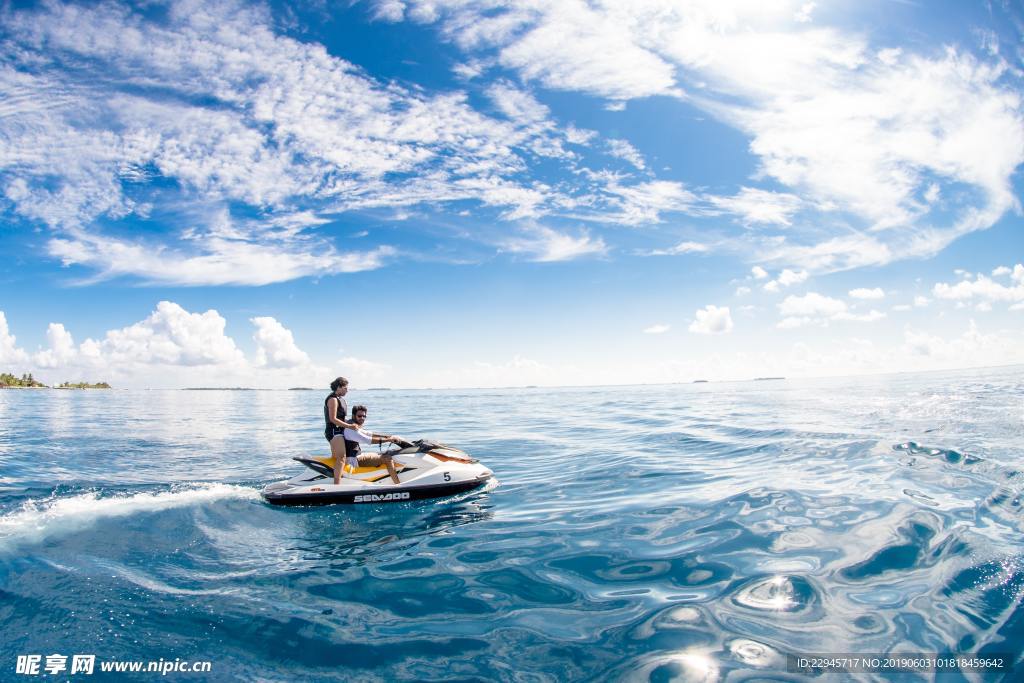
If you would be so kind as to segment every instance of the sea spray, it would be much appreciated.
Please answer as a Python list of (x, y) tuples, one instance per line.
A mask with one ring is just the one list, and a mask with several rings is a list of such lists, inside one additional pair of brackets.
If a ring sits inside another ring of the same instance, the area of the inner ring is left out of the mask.
[(36, 543), (53, 536), (72, 533), (93, 526), (98, 520), (143, 514), (225, 500), (259, 500), (258, 490), (249, 487), (222, 483), (197, 483), (175, 486), (172, 490), (103, 496), (102, 490), (70, 496), (53, 496), (25, 501), (19, 509), (0, 517), (0, 552), (23, 543)]

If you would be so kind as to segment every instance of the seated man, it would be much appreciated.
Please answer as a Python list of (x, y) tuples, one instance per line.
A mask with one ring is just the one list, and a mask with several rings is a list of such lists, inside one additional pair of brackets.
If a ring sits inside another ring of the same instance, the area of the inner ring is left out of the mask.
[[(352, 410), (352, 422), (357, 425), (358, 429), (344, 428), (344, 434), (347, 462), (351, 467), (364, 466), (377, 466), (381, 464), (381, 457), (370, 455), (360, 458), (361, 450), (361, 444), (377, 444), (387, 442), (399, 444), (406, 443), (398, 436), (376, 435), (363, 429), (362, 426), (367, 416), (367, 408), (362, 405), (355, 405)], [(383, 454), (383, 462), (386, 466), (392, 480), (396, 485), (400, 482), (391, 457)]]

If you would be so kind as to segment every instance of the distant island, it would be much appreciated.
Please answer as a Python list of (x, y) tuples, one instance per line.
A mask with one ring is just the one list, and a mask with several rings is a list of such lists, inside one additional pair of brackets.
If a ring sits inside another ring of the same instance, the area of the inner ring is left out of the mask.
[(753, 379), (755, 380), (753, 381), (768, 381), (783, 380), (786, 378), (784, 377), (758, 377)]
[(366, 389), (366, 391), (389, 391), (392, 389), (385, 387), (373, 387)]
[(19, 378), (10, 373), (0, 373), (0, 389), (11, 388), (41, 388), (64, 389), (109, 389), (112, 387), (106, 382), (91, 383), (87, 382), (63, 382), (62, 384), (51, 387), (40, 382), (33, 377), (32, 373), (25, 373)]
[(693, 383), (708, 383), (708, 380), (702, 379), (697, 379), (699, 380), (694, 380)]
[(81, 382), (73, 383), (65, 382), (60, 385), (54, 386), (53, 389), (109, 389), (112, 387), (106, 382), (93, 383)]
[(187, 387), (182, 390), (189, 391), (256, 391), (256, 389), (248, 387)]
[(47, 388), (46, 385), (34, 379), (31, 373), (23, 374), (20, 379), (9, 373), (2, 373), (0, 376), (0, 388)]
[(315, 389), (307, 387), (292, 387), (287, 390), (292, 391), (311, 391), (315, 390)]

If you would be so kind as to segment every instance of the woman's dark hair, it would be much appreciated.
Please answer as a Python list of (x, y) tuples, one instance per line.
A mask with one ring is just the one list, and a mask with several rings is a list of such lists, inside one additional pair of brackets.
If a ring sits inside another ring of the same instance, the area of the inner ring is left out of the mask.
[(346, 386), (348, 384), (348, 380), (346, 378), (339, 376), (335, 380), (331, 382), (330, 387), (332, 391), (336, 391), (340, 387)]

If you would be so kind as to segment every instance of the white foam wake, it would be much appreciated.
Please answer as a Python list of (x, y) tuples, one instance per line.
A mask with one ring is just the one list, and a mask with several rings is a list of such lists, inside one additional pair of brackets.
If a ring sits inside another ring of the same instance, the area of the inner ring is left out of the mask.
[(259, 492), (252, 488), (218, 483), (198, 483), (184, 488), (161, 492), (102, 497), (97, 493), (92, 493), (27, 501), (16, 511), (0, 516), (0, 551), (21, 543), (37, 542), (54, 535), (72, 533), (88, 528), (100, 520), (184, 507), (227, 499), (259, 499)]

